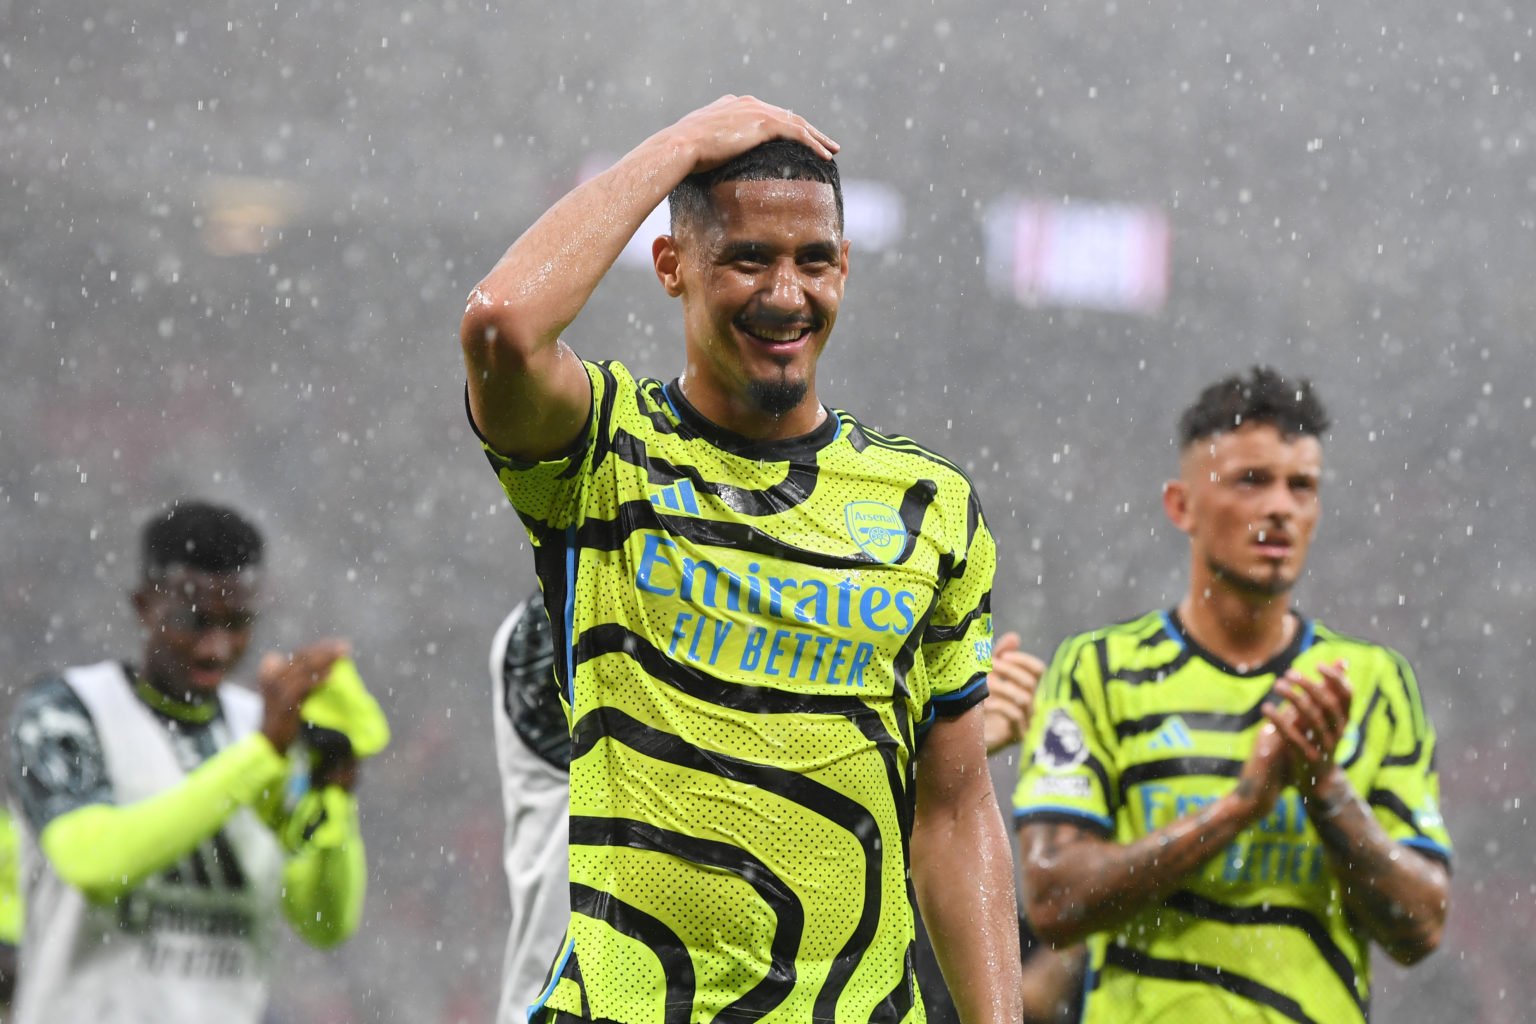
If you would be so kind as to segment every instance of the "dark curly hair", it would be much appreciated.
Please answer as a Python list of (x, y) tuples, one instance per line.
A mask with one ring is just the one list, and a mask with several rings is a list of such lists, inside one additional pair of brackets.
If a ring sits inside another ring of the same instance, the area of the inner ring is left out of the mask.
[(839, 172), (835, 160), (822, 158), (802, 143), (786, 139), (772, 139), (751, 149), (716, 168), (688, 176), (671, 191), (668, 201), (673, 235), (684, 223), (697, 223), (711, 213), (713, 208), (712, 189), (721, 182), (778, 180), (819, 182), (831, 186), (834, 194), (839, 232), (843, 230), (844, 207)]
[(260, 565), (263, 555), (263, 538), (255, 526), (231, 509), (196, 500), (182, 500), (173, 503), (145, 525), (142, 537), (142, 568), (145, 581), (160, 578), (174, 565), (211, 573), (226, 573)]
[(1305, 435), (1319, 437), (1330, 427), (1329, 415), (1307, 379), (1289, 379), (1268, 366), (1254, 366), (1246, 379), (1240, 375), (1229, 376), (1206, 387), (1195, 402), (1181, 415), (1178, 426), (1178, 438), (1181, 450), (1202, 439), (1233, 430), (1245, 423), (1257, 422), (1274, 426), (1285, 436)]

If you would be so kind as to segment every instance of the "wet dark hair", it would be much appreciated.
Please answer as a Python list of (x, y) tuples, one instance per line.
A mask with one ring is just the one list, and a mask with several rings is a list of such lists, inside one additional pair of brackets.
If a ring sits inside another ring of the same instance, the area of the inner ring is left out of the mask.
[(712, 189), (721, 182), (778, 180), (818, 182), (832, 186), (836, 205), (838, 231), (842, 232), (844, 224), (844, 208), (839, 173), (835, 160), (822, 158), (802, 143), (786, 139), (771, 139), (713, 169), (688, 176), (672, 190), (668, 199), (672, 233), (676, 234), (682, 224), (700, 222), (713, 211)]
[(1179, 449), (1184, 450), (1196, 441), (1233, 430), (1245, 423), (1260, 423), (1274, 426), (1285, 436), (1305, 435), (1319, 437), (1330, 427), (1329, 415), (1307, 379), (1288, 379), (1270, 367), (1254, 366), (1247, 377), (1233, 375), (1209, 385), (1180, 417), (1178, 431)]
[(142, 535), (142, 570), (145, 581), (162, 577), (174, 565), (211, 573), (228, 573), (262, 564), (264, 542), (257, 528), (233, 510), (201, 501), (181, 500), (169, 506), (146, 525)]

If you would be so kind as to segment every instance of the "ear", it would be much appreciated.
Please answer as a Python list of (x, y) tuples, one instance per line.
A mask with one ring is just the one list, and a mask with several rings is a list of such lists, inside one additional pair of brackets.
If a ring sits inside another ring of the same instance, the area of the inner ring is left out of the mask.
[(154, 597), (154, 593), (148, 584), (144, 584), (130, 592), (130, 600), (140, 624), (146, 628), (150, 628), (150, 619)]
[(1165, 513), (1170, 522), (1183, 533), (1189, 533), (1191, 524), (1190, 495), (1187, 487), (1182, 479), (1172, 479), (1165, 482), (1162, 492), (1162, 500)]
[(652, 246), (653, 263), (658, 279), (669, 296), (676, 298), (680, 296), (682, 291), (680, 275), (681, 256), (676, 238), (671, 235), (661, 235), (654, 240)]
[(841, 259), (840, 274), (845, 284), (849, 273), (850, 265), (850, 242), (845, 238), (841, 244)]

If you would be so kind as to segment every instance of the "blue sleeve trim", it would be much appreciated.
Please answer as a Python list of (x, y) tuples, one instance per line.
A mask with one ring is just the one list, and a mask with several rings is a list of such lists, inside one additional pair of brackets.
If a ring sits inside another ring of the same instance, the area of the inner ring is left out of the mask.
[(1032, 805), (1026, 809), (1014, 811), (1014, 820), (1016, 825), (1032, 817), (1048, 815), (1076, 817), (1092, 823), (1109, 832), (1114, 832), (1114, 822), (1109, 818), (1076, 808), (1060, 805)]
[(528, 1007), (526, 1016), (530, 1024), (552, 995), (574, 950), (574, 937), (568, 940), (565, 950), (553, 968), (550, 980), (543, 991), (539, 995), (534, 1003)]
[(1448, 865), (1451, 861), (1452, 855), (1450, 849), (1432, 840), (1421, 837), (1412, 837), (1399, 841), (1399, 844), (1425, 852), (1444, 860)]
[(970, 697), (978, 687), (986, 686), (987, 678), (986, 674), (981, 674), (959, 690), (950, 693), (933, 695), (930, 700), (934, 703), (944, 703), (964, 700)]

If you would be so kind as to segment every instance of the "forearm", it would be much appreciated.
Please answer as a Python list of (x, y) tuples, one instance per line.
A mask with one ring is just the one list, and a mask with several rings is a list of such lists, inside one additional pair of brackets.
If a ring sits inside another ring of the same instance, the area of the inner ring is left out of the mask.
[(1161, 902), (1210, 859), (1220, 853), (1256, 815), (1240, 798), (1230, 795), (1218, 799), (1198, 813), (1179, 819), (1126, 845), (1094, 837), (1073, 826), (1051, 824), (1027, 825), (1022, 828), (1024, 899), (1030, 921), (1037, 934), (1058, 948), (1079, 942), (1094, 933), (1114, 929), (1148, 907)]
[(682, 145), (660, 132), (633, 149), (610, 168), (569, 192), (525, 231), (472, 293), (464, 320), (463, 341), (469, 357), (482, 347), (489, 353), (528, 358), (555, 344), (562, 331), (572, 322), (641, 223), (691, 168), (694, 156)]
[[(980, 773), (976, 787), (959, 804), (938, 814), (918, 815), (912, 837), (912, 875), (918, 901), (940, 965), (963, 1023), (991, 1022), (1013, 1024), (1022, 1019), (1020, 959), (1011, 852), (987, 774)], [(957, 871), (956, 851), (965, 851), (973, 859)]]
[(175, 863), (215, 833), (233, 811), (258, 799), (267, 789), (282, 784), (287, 764), (264, 737), (255, 735), (234, 744), (189, 773), (180, 784), (153, 797), (127, 805), (91, 804), (58, 816), (41, 831), (40, 846), (58, 876), (96, 901), (107, 900), (131, 890), (148, 876)]
[(300, 805), (286, 840), (296, 847), (284, 870), (284, 910), (293, 928), (307, 943), (322, 948), (333, 947), (352, 935), (359, 924), (366, 893), (366, 858), (358, 823), (355, 799), (342, 788), (332, 786), (315, 792)]
[(1398, 962), (1412, 965), (1438, 947), (1447, 912), (1449, 877), (1442, 864), (1392, 840), (1341, 771), (1336, 773), (1307, 799), (1309, 817), (1324, 843), (1332, 872), (1339, 881), (1345, 903), (1377, 943)]

